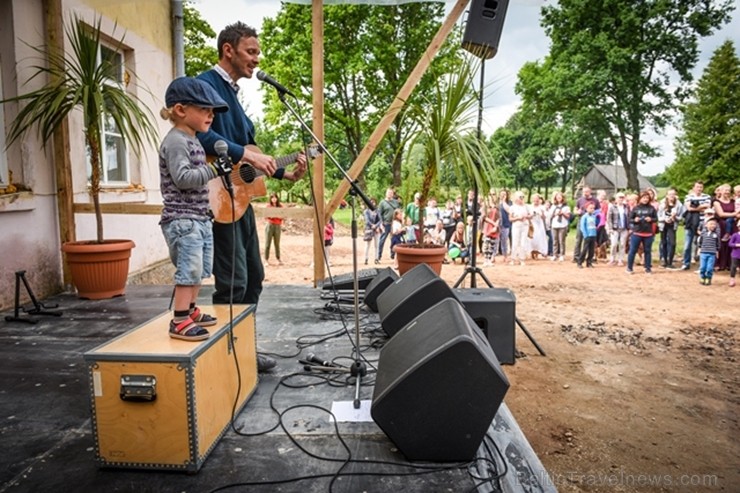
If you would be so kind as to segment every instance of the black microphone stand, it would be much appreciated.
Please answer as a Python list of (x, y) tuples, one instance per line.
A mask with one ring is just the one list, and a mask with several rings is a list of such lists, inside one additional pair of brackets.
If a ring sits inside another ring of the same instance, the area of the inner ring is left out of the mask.
[(367, 374), (367, 367), (360, 354), (359, 289), (357, 258), (357, 234), (356, 199), (358, 195), (370, 210), (375, 210), (369, 199), (360, 188), (355, 180), (353, 180), (306, 123), (285, 98), (287, 92), (276, 87), (280, 100), (298, 121), (304, 130), (308, 132), (321, 150), (337, 168), (350, 186), (352, 216), (351, 227), (353, 262), (353, 276), (355, 337), (354, 346), (354, 360), (350, 370), (350, 375), (355, 377), (355, 391), (353, 405), (355, 409), (360, 409), (360, 397), (361, 379)]

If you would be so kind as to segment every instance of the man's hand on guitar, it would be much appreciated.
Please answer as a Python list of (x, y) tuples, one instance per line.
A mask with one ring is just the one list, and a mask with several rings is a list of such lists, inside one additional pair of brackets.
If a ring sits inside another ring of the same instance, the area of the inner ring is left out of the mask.
[(268, 176), (272, 176), (275, 172), (277, 168), (276, 161), (272, 156), (251, 150), (246, 146), (243, 157), (243, 161), (246, 161), (256, 169)]
[(297, 164), (292, 171), (286, 171), (283, 177), (284, 179), (295, 182), (301, 179), (305, 174), (307, 170), (307, 159), (305, 153), (302, 152), (297, 155), (296, 162)]

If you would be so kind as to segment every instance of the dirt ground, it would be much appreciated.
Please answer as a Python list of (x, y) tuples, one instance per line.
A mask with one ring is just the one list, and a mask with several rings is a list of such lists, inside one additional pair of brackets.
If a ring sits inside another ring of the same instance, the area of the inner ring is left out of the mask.
[[(517, 349), (521, 354), (514, 365), (503, 366), (511, 384), (505, 401), (550, 475), (547, 479), (561, 491), (738, 491), (740, 470), (737, 326), (740, 320), (740, 287), (729, 288), (727, 272), (717, 273), (712, 286), (701, 286), (694, 271), (672, 271), (656, 268), (650, 277), (636, 267), (634, 276), (601, 261), (592, 269), (579, 270), (569, 259), (562, 263), (539, 259), (518, 267), (498, 263), (482, 270), (495, 287), (506, 287), (515, 292), (517, 316), (547, 354), (542, 356), (519, 328), (516, 332)], [(313, 284), (309, 227), (299, 221), (291, 221), (282, 233), (281, 266), (266, 265), (266, 284)], [(351, 240), (348, 231), (340, 229), (330, 253), (333, 275), (351, 272)], [(462, 265), (443, 265), (442, 277), (453, 285), (464, 272)], [(362, 262), (365, 246), (360, 237), (358, 245)], [(386, 253), (382, 266), (391, 265)], [(486, 286), (478, 275), (478, 287)]]

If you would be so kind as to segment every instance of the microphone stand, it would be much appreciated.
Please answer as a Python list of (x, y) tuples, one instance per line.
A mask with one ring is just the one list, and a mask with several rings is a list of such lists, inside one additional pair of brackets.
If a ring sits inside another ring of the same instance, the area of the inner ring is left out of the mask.
[(375, 210), (369, 199), (360, 188), (355, 180), (353, 180), (306, 123), (286, 99), (287, 92), (276, 87), (281, 101), (300, 124), (303, 129), (308, 132), (324, 154), (336, 167), (350, 186), (352, 216), (351, 227), (353, 262), (353, 276), (355, 336), (354, 347), (354, 361), (350, 369), (350, 375), (355, 377), (355, 391), (353, 405), (355, 409), (360, 409), (360, 397), (361, 379), (367, 374), (367, 367), (360, 354), (359, 289), (357, 258), (357, 234), (356, 199), (358, 195), (370, 210)]

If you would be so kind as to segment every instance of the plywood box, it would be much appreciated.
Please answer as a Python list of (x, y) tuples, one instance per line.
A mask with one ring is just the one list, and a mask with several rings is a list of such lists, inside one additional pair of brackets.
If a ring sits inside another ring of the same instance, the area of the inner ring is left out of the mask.
[(254, 305), (235, 305), (232, 332), (228, 305), (201, 306), (202, 311), (218, 318), (219, 324), (209, 328), (210, 338), (199, 343), (172, 339), (167, 335), (171, 312), (167, 312), (95, 349), (84, 354), (89, 371), (93, 431), (98, 464), (102, 467), (117, 467), (197, 471), (230, 425), (235, 401), (237, 415), (251, 396), (257, 385), (257, 374), (254, 311)]

